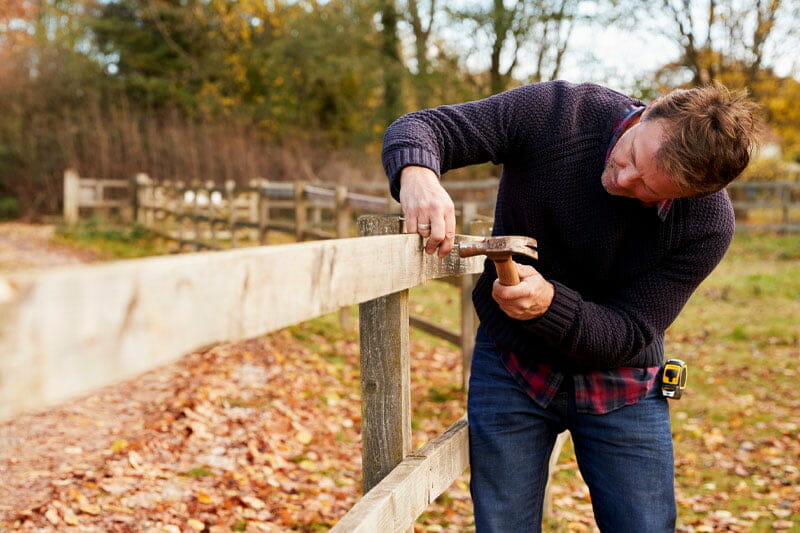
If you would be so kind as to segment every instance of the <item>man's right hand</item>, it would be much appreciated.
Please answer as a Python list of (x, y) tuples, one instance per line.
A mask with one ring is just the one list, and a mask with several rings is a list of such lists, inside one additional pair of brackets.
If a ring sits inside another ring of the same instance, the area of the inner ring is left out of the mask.
[(454, 244), (455, 226), (455, 209), (454, 204), (448, 193), (442, 186), (436, 173), (426, 167), (408, 166), (402, 169), (400, 180), (400, 201), (406, 224), (407, 232), (412, 233), (418, 233), (424, 238), (428, 238), (425, 248), (426, 253), (432, 254), (438, 250), (438, 256), (442, 258), (448, 255)]

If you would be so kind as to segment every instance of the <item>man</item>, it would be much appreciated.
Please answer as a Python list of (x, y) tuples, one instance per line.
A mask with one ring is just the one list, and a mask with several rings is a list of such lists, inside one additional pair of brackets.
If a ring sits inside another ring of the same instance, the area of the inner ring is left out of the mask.
[(400, 200), (408, 230), (427, 238), (426, 251), (444, 257), (452, 248), (455, 229), (454, 204), (438, 180), (449, 169), (490, 161), (504, 165), (498, 191), (493, 234), (524, 235), (538, 239), (539, 260), (519, 263), (520, 285), (501, 286), (489, 260), (472, 296), (481, 321), (473, 357), (468, 404), (472, 494), (478, 533), (539, 531), (549, 455), (558, 432), (570, 430), (578, 463), (591, 494), (596, 520), (602, 531), (646, 533), (674, 531), (676, 519), (672, 444), (668, 408), (656, 382), (664, 357), (663, 334), (698, 285), (720, 261), (732, 239), (734, 223), (730, 201), (722, 189), (746, 167), (759, 127), (755, 105), (740, 94), (715, 86), (670, 93), (649, 105), (594, 84), (572, 84), (560, 81), (527, 85), (483, 100), (415, 112), (398, 119), (385, 132), (383, 160), (393, 195)]

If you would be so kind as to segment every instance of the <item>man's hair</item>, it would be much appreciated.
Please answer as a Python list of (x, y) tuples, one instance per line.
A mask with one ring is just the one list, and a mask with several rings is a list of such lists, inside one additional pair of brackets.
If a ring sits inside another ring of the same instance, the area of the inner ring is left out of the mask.
[(665, 129), (666, 137), (656, 155), (656, 164), (674, 180), (676, 185), (690, 197), (706, 196), (720, 190), (737, 177), (748, 165), (752, 151), (756, 148), (764, 128), (760, 113), (760, 106), (748, 98), (746, 91), (730, 91), (718, 82), (707, 86), (685, 90), (676, 90), (655, 100), (647, 109), (641, 120), (652, 120), (663, 119), (667, 124)]

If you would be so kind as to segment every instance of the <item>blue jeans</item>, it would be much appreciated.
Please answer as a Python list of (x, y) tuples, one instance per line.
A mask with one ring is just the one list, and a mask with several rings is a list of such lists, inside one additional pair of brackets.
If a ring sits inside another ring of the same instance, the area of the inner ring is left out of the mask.
[(658, 533), (674, 531), (676, 516), (672, 441), (668, 405), (657, 386), (639, 402), (602, 415), (578, 413), (575, 408), (574, 391), (569, 377), (547, 409), (540, 408), (527, 394), (506, 369), (495, 346), (481, 328), (478, 333), (472, 363), (468, 403), (471, 473), (471, 488), (477, 533), (500, 532), (509, 533), (541, 531), (542, 511), (549, 459), (557, 434), (564, 430), (570, 430), (580, 471), (590, 491), (596, 521), (601, 531), (615, 533)]

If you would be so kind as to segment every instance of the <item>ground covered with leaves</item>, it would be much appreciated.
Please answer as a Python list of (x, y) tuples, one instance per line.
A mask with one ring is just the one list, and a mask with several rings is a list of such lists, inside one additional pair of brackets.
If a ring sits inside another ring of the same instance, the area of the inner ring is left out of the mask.
[[(242, 343), (219, 345), (184, 357), (178, 362), (57, 407), (0, 423), (0, 531), (119, 531), (123, 532), (326, 531), (355, 503), (360, 493), (360, 408), (357, 333), (340, 329), (333, 315)], [(680, 532), (753, 531), (800, 531), (800, 443), (796, 413), (800, 411), (800, 393), (796, 387), (800, 365), (800, 237), (738, 237), (729, 256), (700, 290), (668, 334), (668, 356), (686, 359), (691, 370), (686, 397), (671, 404), (675, 445)], [(415, 332), (412, 339), (413, 446), (417, 447), (441, 432), (463, 413), (460, 354), (451, 346)], [(545, 523), (545, 531), (595, 531), (590, 500), (568, 441), (555, 474), (553, 515)], [(456, 532), (474, 530), (465, 474), (418, 520), (415, 530)], [(455, 326), (455, 294), (444, 284), (432, 283), (412, 292), (411, 311)]]

